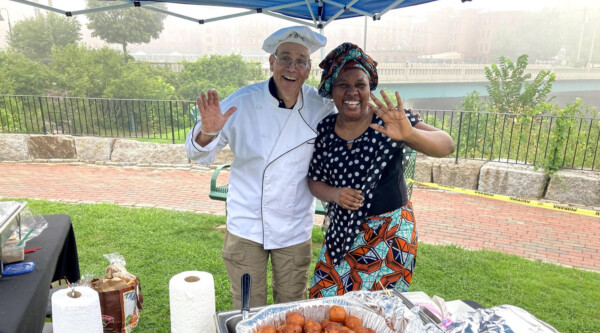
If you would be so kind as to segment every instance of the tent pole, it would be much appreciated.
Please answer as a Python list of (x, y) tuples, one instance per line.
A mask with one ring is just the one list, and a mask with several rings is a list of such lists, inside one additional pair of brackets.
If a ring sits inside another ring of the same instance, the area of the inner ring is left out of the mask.
[(368, 18), (369, 17), (365, 16), (364, 32), (364, 36), (363, 51), (366, 52), (367, 52), (367, 26)]
[[(325, 52), (324, 47), (321, 47), (320, 52), (320, 60), (323, 60), (325, 56)], [(319, 33), (322, 35), (324, 35), (324, 28), (322, 27), (320, 28), (319, 29)]]

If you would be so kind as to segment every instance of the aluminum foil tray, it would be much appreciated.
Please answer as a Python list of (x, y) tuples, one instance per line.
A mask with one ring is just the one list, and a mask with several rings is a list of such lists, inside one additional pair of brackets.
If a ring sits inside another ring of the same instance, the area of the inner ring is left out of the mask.
[(287, 315), (293, 312), (297, 312), (301, 314), (306, 318), (319, 322), (328, 317), (329, 310), (332, 306), (337, 305), (344, 307), (348, 315), (356, 316), (361, 319), (364, 327), (371, 328), (379, 333), (395, 333), (386, 324), (384, 318), (376, 311), (364, 305), (349, 300), (344, 297), (330, 297), (324, 299), (301, 301), (279, 305), (272, 305), (260, 311), (255, 315), (238, 323), (236, 327), (236, 333), (257, 333), (260, 327), (270, 325), (277, 327), (285, 323), (285, 319)]
[(419, 308), (405, 303), (403, 297), (398, 297), (399, 293), (392, 293), (361, 291), (354, 291), (342, 296), (272, 305), (262, 309), (250, 318), (240, 321), (236, 327), (236, 333), (257, 333), (259, 328), (266, 325), (271, 325), (277, 327), (285, 323), (286, 316), (293, 312), (298, 312), (306, 318), (319, 322), (328, 317), (329, 309), (334, 305), (343, 306), (346, 310), (347, 314), (357, 316), (363, 322), (363, 326), (373, 329), (378, 333), (438, 333), (442, 332), (441, 328), (429, 320), (424, 320), (420, 315)]
[(458, 316), (452, 319), (453, 321), (446, 328), (447, 333), (468, 333), (476, 331), (481, 332), (509, 333), (518, 332), (553, 333), (559, 333), (554, 327), (542, 321), (523, 309), (512, 305), (501, 305), (486, 309), (478, 309)]

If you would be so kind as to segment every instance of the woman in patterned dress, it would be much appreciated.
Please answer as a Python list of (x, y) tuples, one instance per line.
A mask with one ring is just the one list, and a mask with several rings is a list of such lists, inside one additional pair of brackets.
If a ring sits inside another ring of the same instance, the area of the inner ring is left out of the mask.
[(404, 110), (400, 96), (396, 91), (396, 107), (382, 90), (382, 102), (372, 92), (377, 86), (377, 63), (354, 44), (344, 43), (329, 53), (319, 66), (324, 70), (318, 92), (323, 96), (332, 98), (339, 112), (324, 119), (319, 125), (314, 154), (309, 171), (309, 186), (312, 194), (323, 201), (328, 202), (327, 213), (330, 223), (314, 273), (309, 295), (313, 298), (341, 295), (353, 290), (379, 290), (384, 288), (405, 291), (409, 288), (417, 251), (417, 234), (412, 206), (408, 199), (403, 176), (402, 163), (404, 145), (430, 156), (441, 157), (451, 154), (454, 150), (454, 143), (447, 133), (421, 122), (409, 112)]

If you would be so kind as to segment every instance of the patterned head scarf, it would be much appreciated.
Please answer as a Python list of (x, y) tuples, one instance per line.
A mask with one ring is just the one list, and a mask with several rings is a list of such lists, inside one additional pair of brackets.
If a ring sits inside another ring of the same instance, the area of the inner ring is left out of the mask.
[(371, 91), (376, 89), (378, 82), (378, 77), (376, 67), (378, 63), (369, 56), (359, 47), (352, 43), (347, 42), (340, 45), (330, 52), (324, 60), (318, 66), (323, 69), (322, 76), (318, 89), (320, 95), (327, 98), (331, 97), (334, 82), (341, 74), (348, 70), (357, 68), (363, 70), (367, 75), (369, 79)]

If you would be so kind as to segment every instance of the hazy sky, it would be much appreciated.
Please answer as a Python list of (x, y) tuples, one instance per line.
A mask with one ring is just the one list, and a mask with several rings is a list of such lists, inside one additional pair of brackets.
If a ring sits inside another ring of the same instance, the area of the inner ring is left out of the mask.
[[(400, 15), (416, 17), (423, 16), (426, 12), (435, 10), (444, 9), (460, 10), (473, 8), (492, 11), (505, 10), (539, 10), (543, 8), (564, 8), (568, 10), (578, 10), (600, 8), (600, 0), (473, 0), (469, 2), (461, 3), (461, 0), (439, 0), (425, 4), (392, 11), (383, 16), (382, 21), (375, 22), (369, 21), (369, 26), (376, 28), (378, 24), (386, 24), (385, 21)], [(169, 10), (198, 19), (203, 19), (215, 17), (246, 10), (190, 5), (169, 4)], [(0, 0), (0, 8), (6, 8), (10, 14), (11, 25), (24, 18), (33, 16), (34, 7), (6, 0)], [(167, 28), (171, 25), (172, 29), (165, 29), (165, 33), (173, 32), (177, 33), (176, 29), (197, 29), (198, 23), (170, 16), (166, 22)], [(74, 11), (84, 9), (86, 1), (82, 0), (52, 0), (52, 6), (65, 11)], [(364, 18), (338, 20), (333, 25), (359, 25), (364, 26)], [(5, 46), (5, 35), (9, 32), (5, 17), (5, 21), (0, 22), (0, 48)], [(282, 25), (297, 24), (264, 15), (251, 15), (252, 19), (263, 20), (273, 20), (280, 21)], [(102, 43), (98, 38), (95, 43), (93, 42), (89, 45), (98, 46)], [(77, 15), (78, 19), (85, 23), (85, 15)], [(229, 19), (227, 24), (236, 24), (236, 19)], [(48, 0), (37, 0), (41, 4), (48, 4)], [(6, 11), (2, 9), (1, 14), (6, 17)]]

